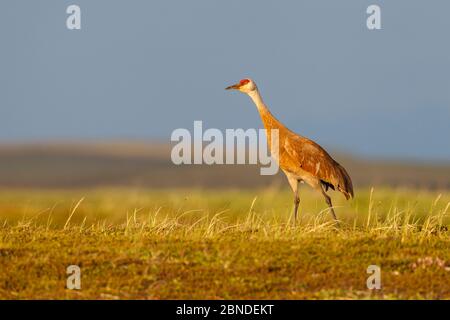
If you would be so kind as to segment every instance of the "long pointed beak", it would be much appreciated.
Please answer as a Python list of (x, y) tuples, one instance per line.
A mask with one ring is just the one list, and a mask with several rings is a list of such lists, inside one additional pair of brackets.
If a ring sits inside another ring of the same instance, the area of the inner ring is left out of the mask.
[(236, 89), (236, 90), (240, 88), (240, 84), (234, 84), (236, 85), (232, 85), (225, 88), (225, 90), (227, 90)]

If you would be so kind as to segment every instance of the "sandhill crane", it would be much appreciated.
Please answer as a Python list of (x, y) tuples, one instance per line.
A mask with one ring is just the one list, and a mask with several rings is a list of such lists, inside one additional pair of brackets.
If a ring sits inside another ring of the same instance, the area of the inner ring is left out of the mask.
[(327, 194), (328, 188), (339, 191), (344, 194), (347, 200), (353, 196), (353, 188), (351, 178), (343, 167), (338, 163), (319, 145), (311, 140), (297, 134), (287, 128), (273, 116), (263, 101), (256, 85), (251, 79), (243, 79), (237, 84), (227, 87), (226, 90), (234, 89), (249, 95), (257, 107), (267, 134), (267, 140), (272, 154), (274, 153), (271, 149), (271, 130), (278, 129), (278, 157), (276, 158), (279, 166), (285, 174), (294, 194), (294, 223), (296, 222), (299, 203), (300, 201), (298, 190), (299, 182), (303, 181), (309, 185), (314, 189), (322, 193), (333, 217), (336, 222), (337, 220), (332, 204), (330, 196)]

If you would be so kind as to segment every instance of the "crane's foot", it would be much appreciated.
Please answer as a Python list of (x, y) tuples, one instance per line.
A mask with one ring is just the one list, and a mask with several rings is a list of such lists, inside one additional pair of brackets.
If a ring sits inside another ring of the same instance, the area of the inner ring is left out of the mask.
[(330, 211), (335, 223), (336, 228), (340, 228), (340, 221), (338, 220), (333, 208), (331, 207), (330, 206)]

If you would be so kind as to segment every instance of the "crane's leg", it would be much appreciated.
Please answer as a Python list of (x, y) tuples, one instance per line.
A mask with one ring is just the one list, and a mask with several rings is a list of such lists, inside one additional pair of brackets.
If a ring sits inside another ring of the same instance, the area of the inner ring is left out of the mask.
[(325, 185), (321, 184), (321, 189), (322, 193), (325, 198), (326, 202), (330, 209), (330, 211), (335, 221), (338, 222), (338, 220), (334, 211), (332, 204), (331, 199), (327, 194), (324, 188), (324, 186)]
[(288, 176), (288, 180), (291, 187), (293, 191), (294, 195), (294, 225), (296, 225), (297, 221), (298, 209), (300, 201), (298, 191), (299, 180), (294, 177), (290, 176)]
[(298, 194), (298, 189), (297, 187), (297, 192), (295, 193), (294, 202), (294, 225), (298, 224), (297, 223), (298, 209), (300, 201)]

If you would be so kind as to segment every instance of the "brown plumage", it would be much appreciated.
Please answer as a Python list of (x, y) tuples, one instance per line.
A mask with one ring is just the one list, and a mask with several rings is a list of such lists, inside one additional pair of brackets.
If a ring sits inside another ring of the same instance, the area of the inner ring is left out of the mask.
[[(351, 178), (343, 167), (338, 163), (319, 145), (313, 141), (297, 134), (287, 128), (273, 116), (263, 101), (255, 84), (251, 79), (244, 79), (237, 84), (229, 87), (226, 89), (235, 89), (248, 94), (256, 105), (267, 133), (267, 140), (272, 154), (278, 162), (279, 166), (286, 175), (294, 194), (294, 215), (296, 221), (299, 202), (298, 189), (298, 182), (303, 181), (323, 194), (332, 214), (334, 219), (337, 220), (332, 205), (330, 197), (326, 193), (329, 188), (343, 193), (347, 200), (354, 196)], [(272, 130), (278, 130), (278, 157), (271, 144), (272, 138)]]

